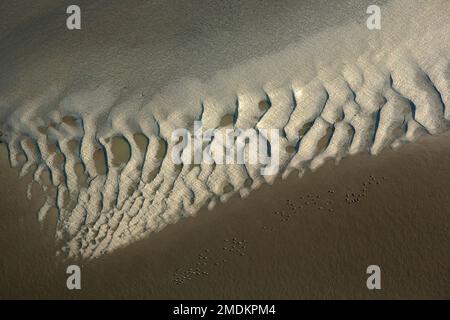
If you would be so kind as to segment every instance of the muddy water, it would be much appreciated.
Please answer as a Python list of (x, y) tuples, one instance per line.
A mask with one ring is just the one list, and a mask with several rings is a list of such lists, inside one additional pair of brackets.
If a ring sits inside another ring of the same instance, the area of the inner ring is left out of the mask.
[[(35, 187), (36, 200), (28, 201), (25, 197), (27, 178), (18, 181), (16, 170), (8, 168), (5, 154), (1, 151), (0, 192), (0, 298), (295, 298), (450, 298), (450, 251), (450, 196), (450, 135), (440, 137), (428, 137), (417, 143), (404, 146), (397, 152), (389, 150), (374, 158), (364, 154), (342, 160), (338, 166), (331, 162), (299, 179), (292, 174), (286, 181), (278, 181), (272, 186), (264, 186), (244, 200), (234, 197), (211, 212), (203, 210), (197, 217), (185, 219), (129, 247), (94, 261), (80, 263), (82, 270), (82, 290), (74, 292), (65, 288), (65, 269), (69, 262), (56, 257), (52, 238), (55, 216), (48, 218), (42, 228), (37, 224), (36, 214), (43, 196)], [(382, 273), (382, 290), (370, 292), (366, 287), (366, 267), (373, 264), (379, 265)]]

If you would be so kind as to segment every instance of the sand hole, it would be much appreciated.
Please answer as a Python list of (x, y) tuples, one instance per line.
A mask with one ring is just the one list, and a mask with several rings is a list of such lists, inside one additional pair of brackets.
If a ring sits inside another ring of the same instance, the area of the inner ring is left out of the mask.
[(39, 178), (40, 182), (43, 186), (47, 186), (48, 187), (52, 185), (50, 174), (49, 170), (48, 169), (41, 171), (41, 174)]
[(139, 133), (137, 133), (133, 135), (133, 138), (138, 147), (141, 151), (145, 151), (148, 145), (149, 140), (146, 135)]
[(310, 129), (312, 127), (314, 122), (307, 122), (309, 123), (305, 123), (301, 129), (299, 131), (299, 136), (301, 137), (305, 135)]
[(229, 193), (233, 191), (234, 189), (233, 185), (229, 184), (228, 184), (224, 186), (223, 191), (225, 193)]
[(111, 162), (113, 166), (118, 167), (127, 163), (129, 160), (131, 156), (131, 149), (129, 144), (125, 138), (118, 136), (111, 138), (111, 149), (112, 157)]
[(132, 196), (135, 190), (135, 188), (131, 186), (130, 185), (127, 189), (127, 193), (128, 197)]
[(263, 100), (259, 102), (258, 105), (259, 110), (265, 112), (263, 111), (267, 111), (270, 107), (270, 103), (267, 100)]
[(220, 122), (220, 127), (226, 127), (232, 125), (233, 125), (234, 121), (234, 115), (230, 114), (227, 114), (223, 116)]
[(40, 132), (42, 134), (46, 135), (48, 131), (48, 128), (46, 127), (40, 126), (37, 128), (38, 132)]
[(166, 144), (164, 140), (159, 139), (158, 144), (158, 148), (156, 153), (156, 157), (158, 160), (162, 160), (166, 154), (167, 148)]
[(353, 136), (355, 132), (353, 128), (354, 127), (349, 127), (347, 130), (348, 135)]
[(179, 136), (178, 139), (173, 143), (176, 145), (177, 145), (184, 141), (184, 136)]
[(55, 164), (58, 168), (62, 168), (64, 164), (64, 160), (65, 160), (63, 155), (60, 153), (59, 153), (54, 156), (53, 160), (54, 166)]
[(76, 118), (72, 116), (65, 116), (62, 118), (62, 122), (67, 125), (72, 127), (76, 127), (78, 126), (78, 122), (77, 118)]
[(149, 182), (153, 181), (157, 175), (158, 173), (158, 169), (155, 169), (153, 170), (148, 174), (147, 179), (146, 181)]
[(25, 154), (21, 153), (19, 153), (18, 155), (17, 153), (16, 160), (19, 166), (21, 166), (25, 164), (27, 160), (27, 158)]
[(77, 140), (75, 139), (71, 139), (67, 144), (69, 151), (73, 154), (77, 154), (80, 147), (80, 142)]
[(98, 175), (105, 175), (107, 171), (107, 166), (105, 152), (103, 149), (104, 148), (98, 148), (94, 153), (93, 157), (94, 159), (95, 169)]
[(56, 143), (48, 141), (47, 144), (47, 152), (51, 154), (52, 154), (56, 153), (57, 147)]
[(183, 164), (177, 164), (173, 167), (175, 168), (175, 172), (178, 174), (182, 171), (183, 167)]
[(77, 179), (78, 185), (81, 187), (86, 187), (87, 185), (87, 177), (85, 173), (85, 169), (83, 164), (80, 162), (79, 162), (74, 165), (74, 169)]
[(319, 140), (317, 145), (318, 151), (321, 151), (325, 149), (328, 145), (330, 140), (333, 133), (333, 131), (332, 127), (328, 127), (324, 136)]
[(291, 145), (287, 145), (289, 146), (286, 146), (285, 151), (290, 154), (294, 152), (295, 152), (295, 147)]

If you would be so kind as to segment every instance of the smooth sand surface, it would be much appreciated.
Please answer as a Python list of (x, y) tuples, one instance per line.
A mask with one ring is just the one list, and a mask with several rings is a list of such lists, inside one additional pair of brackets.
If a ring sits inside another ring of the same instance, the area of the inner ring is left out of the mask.
[[(82, 290), (70, 291), (65, 287), (66, 279), (65, 268), (71, 263), (56, 257), (52, 234), (56, 216), (49, 217), (41, 231), (36, 217), (42, 195), (37, 192), (36, 200), (30, 202), (25, 198), (27, 178), (18, 180), (16, 170), (8, 167), (5, 153), (1, 151), (0, 192), (0, 298), (190, 298), (239, 299), (268, 298), (280, 299), (317, 298), (358, 298), (367, 299), (390, 298), (450, 298), (450, 142), (448, 134), (440, 137), (427, 137), (414, 144), (405, 145), (397, 151), (388, 150), (376, 157), (363, 154), (344, 159), (337, 167), (332, 161), (299, 179), (292, 174), (286, 181), (278, 181), (272, 186), (264, 186), (244, 200), (236, 197), (212, 211), (202, 210), (197, 217), (185, 219), (142, 241), (93, 261), (78, 262), (82, 269)], [(369, 291), (366, 286), (366, 267), (372, 264), (380, 265), (382, 274), (382, 290)]]

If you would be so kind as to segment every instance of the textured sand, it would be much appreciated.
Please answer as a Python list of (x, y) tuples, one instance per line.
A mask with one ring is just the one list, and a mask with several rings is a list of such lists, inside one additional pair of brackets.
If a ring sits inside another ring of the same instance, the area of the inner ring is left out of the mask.
[[(71, 32), (65, 28), (65, 1), (54, 4), (44, 0), (32, 14), (21, 15), (20, 10), (33, 1), (23, 0), (16, 4), (0, 5), (0, 11), (9, 17), (0, 30), (0, 101), (0, 139), (8, 144), (13, 165), (18, 157), (27, 159), (23, 174), (37, 165), (36, 182), (41, 169), (48, 168), (58, 196), (49, 197), (38, 216), (44, 219), (51, 204), (59, 209), (57, 237), (66, 244), (60, 250), (69, 257), (93, 258), (124, 247), (187, 216), (195, 215), (206, 203), (211, 209), (219, 198), (222, 203), (235, 193), (245, 196), (264, 181), (273, 182), (274, 176), (270, 176), (251, 160), (237, 166), (217, 166), (204, 163), (200, 166), (176, 166), (169, 157), (179, 150), (171, 137), (178, 128), (192, 129), (193, 121), (201, 121), (204, 128), (220, 128), (231, 121), (235, 130), (255, 128), (267, 138), (272, 155), (279, 156), (279, 174), (286, 176), (292, 171), (320, 167), (327, 159), (368, 150), (374, 155), (388, 145), (414, 140), (423, 129), (434, 135), (448, 130), (450, 122), (449, 33), (448, 0), (420, 1), (392, 0), (382, 7), (382, 30), (369, 30), (366, 23), (369, 0), (348, 0), (344, 4), (325, 1), (251, 1), (249, 6), (234, 3), (191, 1), (179, 5), (175, 2), (138, 0), (98, 2), (81, 1), (83, 29)], [(135, 135), (144, 135), (150, 145), (145, 150), (136, 143)], [(265, 134), (263, 129), (280, 129), (281, 137), (278, 144), (274, 134)], [(157, 142), (165, 145), (162, 162), (157, 160)], [(193, 161), (187, 152), (184, 164)]]
[[(337, 166), (330, 162), (315, 172), (306, 174), (301, 180), (292, 174), (287, 181), (277, 181), (274, 186), (264, 186), (244, 200), (235, 198), (211, 212), (203, 210), (197, 217), (185, 219), (144, 240), (111, 254), (82, 265), (82, 291), (72, 292), (65, 289), (65, 267), (69, 264), (54, 257), (55, 250), (51, 239), (52, 219), (47, 220), (43, 231), (39, 231), (35, 211), (40, 206), (39, 199), (31, 203), (25, 199), (26, 180), (17, 181), (17, 172), (7, 167), (5, 153), (1, 153), (0, 226), (0, 298), (273, 298), (278, 299), (291, 298), (450, 298), (450, 292), (450, 216), (448, 191), (450, 187), (450, 145), (448, 134), (440, 137), (427, 137), (415, 144), (403, 146), (398, 152), (387, 150), (376, 158), (364, 154), (345, 159)], [(382, 290), (374, 292), (366, 289), (366, 267), (371, 264), (380, 265), (382, 272)]]

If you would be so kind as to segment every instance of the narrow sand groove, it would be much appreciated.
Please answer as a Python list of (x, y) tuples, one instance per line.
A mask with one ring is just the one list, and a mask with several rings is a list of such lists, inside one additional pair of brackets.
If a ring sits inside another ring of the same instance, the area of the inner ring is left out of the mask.
[[(309, 42), (293, 45), (273, 55), (265, 56), (227, 70), (220, 70), (206, 82), (194, 79), (181, 79), (149, 98), (135, 90), (125, 90), (104, 82), (92, 89), (70, 89), (54, 87), (16, 108), (16, 95), (5, 96), (0, 111), (15, 110), (0, 113), (1, 141), (8, 143), (11, 166), (20, 166), (20, 157), (25, 157), (21, 175), (33, 172), (34, 180), (45, 188), (54, 189), (38, 214), (41, 221), (54, 206), (60, 211), (56, 236), (61, 243), (63, 255), (92, 258), (112, 251), (144, 237), (183, 217), (192, 216), (206, 204), (211, 210), (218, 201), (227, 201), (235, 192), (244, 197), (263, 183), (272, 183), (276, 176), (262, 176), (260, 169), (266, 165), (230, 164), (174, 165), (171, 155), (177, 143), (171, 140), (171, 133), (178, 128), (192, 129), (195, 120), (202, 122), (204, 128), (216, 128), (223, 132), (227, 128), (279, 129), (282, 135), (279, 147), (281, 176), (286, 177), (293, 171), (298, 171), (300, 177), (307, 169), (316, 169), (328, 159), (338, 160), (347, 155), (367, 151), (375, 155), (388, 146), (396, 147), (406, 142), (413, 141), (423, 133), (438, 134), (450, 128), (450, 57), (449, 18), (444, 15), (449, 2), (438, 0), (432, 10), (424, 10), (419, 6), (401, 14), (406, 19), (386, 19), (382, 33), (370, 32), (360, 25), (348, 25), (318, 35)], [(389, 9), (394, 18), (404, 9), (400, 0)], [(348, 43), (341, 44), (333, 38), (340, 33), (348, 34)], [(403, 26), (414, 15), (418, 22), (405, 31)], [(46, 170), (50, 175), (49, 187), (42, 176)], [(440, 20), (441, 24), (427, 25), (430, 20)], [(409, 35), (419, 31), (422, 36), (416, 39)], [(252, 151), (246, 145), (246, 157)]]

